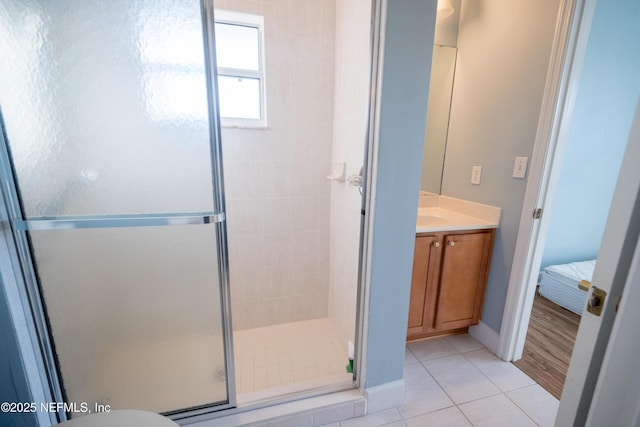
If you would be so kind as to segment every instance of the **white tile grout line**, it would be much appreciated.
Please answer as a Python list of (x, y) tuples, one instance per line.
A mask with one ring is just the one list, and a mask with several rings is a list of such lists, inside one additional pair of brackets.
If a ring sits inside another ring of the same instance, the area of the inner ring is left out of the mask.
[[(530, 387), (534, 385), (537, 385), (541, 387), (534, 379), (530, 377), (534, 384), (530, 384), (519, 387), (517, 387), (507, 391), (502, 391), (498, 385), (494, 382), (486, 375), (478, 367), (474, 362), (466, 357), (461, 353), (462, 356), (469, 362), (483, 375), (493, 384), (498, 388), (505, 397), (509, 400), (529, 418), (534, 424), (539, 425), (525, 410), (506, 394), (513, 391), (522, 389), (526, 387)], [(502, 361), (505, 363), (509, 363), (511, 362), (506, 362)], [(522, 372), (526, 375), (523, 371), (519, 371)], [(463, 403), (468, 403), (467, 401)]]
[[(261, 327), (261, 335), (272, 333), (275, 340), (267, 347), (263, 339), (256, 345), (252, 343), (255, 339), (255, 329), (237, 331), (233, 332), (238, 335), (238, 350), (235, 357), (238, 362), (238, 390), (240, 394), (247, 393), (260, 393), (275, 387), (280, 387), (287, 384), (294, 384), (311, 379), (304, 375), (296, 374), (295, 370), (315, 371), (317, 375), (311, 375), (315, 378), (320, 379), (329, 376), (336, 376), (342, 373), (342, 364), (341, 349), (336, 344), (337, 337), (330, 325), (325, 325), (326, 318)], [(322, 345), (321, 358), (317, 354), (311, 359), (307, 356), (303, 357), (305, 366), (300, 366), (296, 370), (296, 358), (291, 352), (291, 338), (302, 334), (307, 335), (314, 332), (319, 333), (330, 340)], [(265, 377), (263, 381), (256, 387), (256, 377)], [(286, 353), (287, 363), (280, 357)], [(283, 381), (283, 374), (292, 378)], [(256, 366), (256, 357), (262, 362)], [(252, 378), (244, 379), (246, 373)], [(283, 365), (290, 367), (283, 371)], [(289, 338), (283, 340), (283, 335)], [(346, 353), (344, 359), (346, 365)], [(249, 387), (247, 381), (251, 383)]]
[[(468, 418), (466, 414), (460, 409), (460, 405), (468, 403), (487, 398), (488, 397), (496, 396), (502, 393), (500, 389), (496, 386), (497, 389), (500, 390), (500, 393), (490, 394), (486, 396), (481, 397), (477, 399), (474, 399), (460, 403), (460, 404), (456, 403), (452, 396), (448, 394), (444, 388), (438, 381), (429, 371), (425, 365), (420, 362), (420, 363), (425, 370), (438, 385), (440, 388), (449, 398), (454, 404), (454, 405), (463, 415), (469, 422), (469, 423), (473, 425), (472, 421)], [(479, 371), (482, 375), (486, 377), (474, 364), (473, 367)], [(495, 385), (491, 380), (488, 381)], [(432, 358), (428, 360), (433, 360)]]
[[(472, 425), (474, 424), (459, 407), (459, 405), (465, 404), (490, 397), (502, 394), (518, 408), (526, 416), (535, 424), (538, 425), (527, 412), (514, 401), (504, 392), (499, 388), (497, 384), (493, 381), (479, 369), (475, 363), (464, 356), (465, 353), (485, 349), (491, 352), (483, 346), (479, 348), (469, 350), (462, 352), (453, 346), (457, 353), (462, 356), (482, 375), (500, 391), (500, 393), (491, 394), (480, 398), (471, 400), (457, 404), (437, 380), (428, 370), (423, 363), (429, 361), (456, 355), (456, 354), (443, 355), (423, 360), (419, 360), (413, 351), (407, 346), (404, 348), (409, 351), (416, 359), (416, 362), (405, 363), (405, 365), (416, 364), (416, 363), (420, 364), (430, 377), (437, 383), (440, 388), (449, 398), (454, 404), (454, 405), (432, 411), (428, 413), (406, 418), (402, 417), (402, 412), (398, 411), (403, 421), (455, 406)], [(509, 392), (539, 384), (532, 379), (535, 384), (529, 384), (521, 387), (517, 387), (509, 391)]]
[[(461, 409), (459, 406), (465, 404), (490, 397), (497, 396), (501, 394), (505, 396), (510, 401), (528, 418), (535, 424), (538, 425), (529, 414), (512, 399), (506, 394), (513, 391), (539, 384), (532, 379), (534, 383), (512, 389), (505, 392), (500, 389), (496, 383), (480, 370), (476, 364), (465, 356), (466, 353), (483, 349), (490, 351), (483, 346), (478, 348), (461, 351), (456, 348), (452, 345), (456, 351), (456, 354), (442, 355), (420, 361), (413, 351), (408, 346), (404, 347), (415, 357), (415, 361), (404, 363), (406, 365), (420, 364), (426, 372), (435, 382), (440, 387), (441, 391), (445, 393), (453, 403), (453, 405), (441, 408), (427, 413), (405, 418), (398, 409), (398, 406), (394, 407), (399, 414), (403, 422), (407, 420), (439, 411), (455, 406), (469, 422), (473, 425), (471, 421)], [(484, 377), (499, 390), (499, 393), (492, 394), (457, 404), (455, 402), (433, 375), (428, 370), (424, 365), (423, 362), (439, 359), (456, 355), (457, 354), (463, 356), (466, 361), (467, 361)]]

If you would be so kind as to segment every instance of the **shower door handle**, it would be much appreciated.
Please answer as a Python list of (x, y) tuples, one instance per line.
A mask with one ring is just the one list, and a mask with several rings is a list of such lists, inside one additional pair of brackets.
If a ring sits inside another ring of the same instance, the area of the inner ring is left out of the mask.
[(224, 213), (205, 212), (203, 213), (175, 214), (161, 215), (118, 215), (96, 216), (61, 217), (60, 219), (44, 218), (36, 218), (24, 220), (18, 219), (14, 220), (15, 228), (20, 231), (39, 230), (69, 229), (92, 228), (111, 228), (134, 227), (198, 225), (223, 222), (226, 218)]

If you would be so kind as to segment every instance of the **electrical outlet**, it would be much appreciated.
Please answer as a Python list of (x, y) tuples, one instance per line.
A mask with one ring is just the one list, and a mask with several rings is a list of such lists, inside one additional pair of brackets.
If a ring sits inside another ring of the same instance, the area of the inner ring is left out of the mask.
[(514, 166), (513, 175), (514, 178), (519, 178), (524, 179), (526, 175), (527, 166), (528, 158), (526, 157), (516, 157)]
[(472, 167), (471, 184), (479, 185), (480, 184), (482, 168), (481, 166), (474, 166)]

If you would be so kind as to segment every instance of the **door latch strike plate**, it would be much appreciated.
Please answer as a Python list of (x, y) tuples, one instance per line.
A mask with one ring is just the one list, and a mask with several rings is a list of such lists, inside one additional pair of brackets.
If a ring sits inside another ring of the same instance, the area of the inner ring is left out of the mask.
[(600, 316), (604, 305), (607, 293), (603, 290), (596, 287), (592, 285), (591, 287), (593, 290), (591, 295), (588, 300), (587, 307), (587, 311), (597, 316)]

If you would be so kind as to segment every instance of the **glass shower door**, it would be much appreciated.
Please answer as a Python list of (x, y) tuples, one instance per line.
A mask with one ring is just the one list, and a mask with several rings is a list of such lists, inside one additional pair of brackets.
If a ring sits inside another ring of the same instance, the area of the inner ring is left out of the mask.
[(89, 406), (108, 405), (111, 409), (132, 408), (167, 413), (214, 405), (233, 404), (230, 327), (228, 321), (226, 238), (219, 145), (216, 115), (207, 106), (214, 106), (211, 84), (211, 30), (204, 14), (211, 14), (212, 4), (195, 0), (132, 1), (128, 0), (0, 0), (0, 91), (0, 104), (4, 126), (3, 188), (13, 207), (16, 234), (24, 237), (27, 268), (34, 280), (31, 293), (40, 297), (43, 322), (56, 368), (51, 377), (57, 377), (65, 401)]

